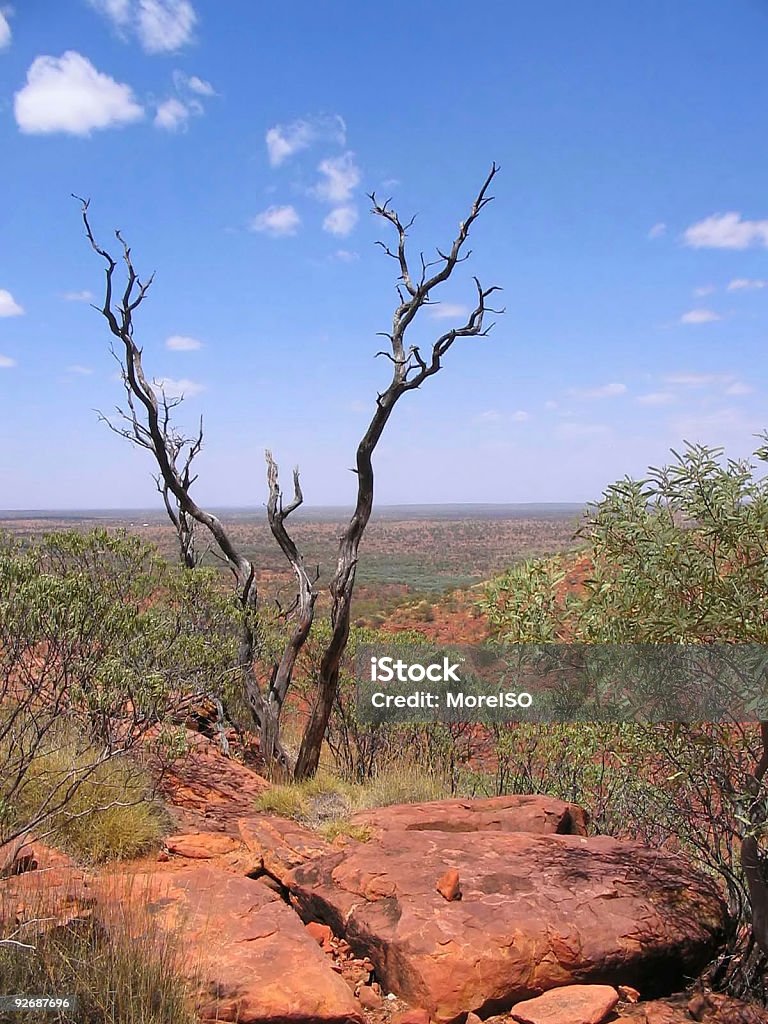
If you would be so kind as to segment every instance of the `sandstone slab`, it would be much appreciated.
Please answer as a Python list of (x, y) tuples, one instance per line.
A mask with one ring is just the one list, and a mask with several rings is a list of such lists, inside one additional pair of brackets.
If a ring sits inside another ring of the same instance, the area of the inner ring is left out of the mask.
[[(289, 870), (276, 864), (304, 920), (322, 920), (374, 963), (379, 983), (413, 1005), (426, 1008), (437, 1021), (452, 1021), (473, 1010), (486, 1015), (556, 987), (581, 983), (632, 984), (651, 996), (675, 989), (683, 977), (695, 975), (717, 947), (725, 919), (725, 907), (713, 883), (674, 855), (606, 837), (490, 831), (478, 833), (394, 829), (383, 832), (377, 842), (351, 844), (306, 857)], [(451, 867), (460, 872), (463, 900), (447, 903), (435, 890), (435, 880)]]
[(469, 832), (528, 832), (538, 834), (586, 834), (587, 814), (580, 806), (545, 796), (530, 795), (512, 795), (485, 799), (455, 799), (391, 806), (358, 812), (351, 820), (356, 824), (367, 825), (376, 833), (392, 830), (419, 831), (435, 831), (452, 833)]
[[(194, 864), (181, 870), (131, 877), (131, 894), (143, 911), (147, 910), (161, 927), (182, 938), (183, 953), (189, 975), (199, 979), (198, 1013), (201, 1020), (250, 1024), (364, 1024), (360, 1008), (348, 985), (328, 966), (327, 959), (293, 910), (276, 894), (257, 880), (219, 871), (211, 866)], [(126, 902), (118, 879), (109, 892), (102, 892), (102, 900), (117, 899)]]
[(600, 1024), (607, 1019), (617, 1005), (619, 998), (617, 991), (609, 985), (573, 985), (551, 990), (538, 997), (516, 1004), (512, 1009), (510, 1015), (512, 1019), (520, 1024)]
[(169, 853), (189, 859), (210, 859), (236, 851), (242, 844), (232, 836), (222, 833), (198, 832), (199, 833), (180, 834), (167, 837), (164, 844)]

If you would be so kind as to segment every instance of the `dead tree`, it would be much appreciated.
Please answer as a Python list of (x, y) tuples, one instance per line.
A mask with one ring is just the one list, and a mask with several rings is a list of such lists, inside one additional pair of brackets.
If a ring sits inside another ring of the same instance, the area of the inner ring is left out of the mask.
[(484, 289), (476, 277), (476, 304), (463, 325), (446, 331), (435, 340), (428, 355), (423, 355), (417, 345), (406, 346), (406, 334), (420, 310), (431, 303), (431, 292), (450, 278), (457, 265), (469, 257), (470, 251), (464, 252), (465, 243), (476, 219), (493, 197), (488, 195), (489, 188), (499, 169), (494, 163), (448, 251), (437, 250), (437, 260), (428, 263), (421, 254), (419, 267), (414, 273), (406, 249), (407, 236), (414, 219), (404, 225), (388, 200), (382, 204), (371, 194), (372, 212), (392, 224), (398, 238), (396, 251), (379, 242), (386, 254), (396, 261), (400, 270), (397, 289), (400, 301), (394, 313), (392, 331), (384, 334), (389, 341), (389, 350), (380, 353), (392, 363), (392, 375), (388, 388), (377, 396), (375, 409), (367, 429), (358, 446), (356, 455), (357, 497), (353, 514), (341, 539), (336, 569), (330, 584), (331, 602), (331, 638), (323, 654), (319, 668), (317, 698), (303, 736), (294, 776), (301, 780), (315, 774), (339, 682), (340, 665), (349, 638), (352, 597), (358, 560), (358, 549), (372, 511), (374, 491), (373, 454), (396, 404), (403, 395), (418, 388), (441, 369), (443, 358), (457, 338), (485, 336), (491, 327), (484, 327), (485, 313), (502, 312), (486, 306), (486, 300), (498, 287)]
[(242, 611), (242, 631), (239, 652), (239, 664), (245, 695), (258, 731), (264, 756), (285, 773), (292, 771), (292, 761), (279, 742), (279, 718), (297, 653), (309, 630), (315, 598), (313, 584), (304, 569), (302, 559), (286, 531), (284, 521), (302, 502), (297, 469), (294, 474), (294, 500), (283, 509), (276, 465), (267, 454), (270, 493), (269, 524), (297, 575), (299, 619), (282, 658), (274, 667), (265, 694), (255, 671), (259, 647), (258, 594), (254, 566), (238, 549), (220, 518), (199, 506), (189, 491), (196, 480), (191, 467), (203, 444), (202, 419), (197, 435), (191, 439), (173, 427), (170, 415), (182, 399), (168, 399), (161, 386), (148, 379), (143, 368), (142, 351), (134, 339), (134, 314), (146, 297), (155, 275), (143, 282), (135, 270), (130, 249), (118, 230), (116, 234), (125, 267), (125, 283), (122, 293), (115, 295), (116, 258), (96, 242), (88, 217), (89, 201), (77, 198), (81, 202), (83, 223), (89, 244), (105, 263), (105, 289), (103, 305), (95, 308), (103, 315), (113, 336), (120, 342), (118, 359), (127, 396), (127, 410), (117, 409), (123, 425), (117, 426), (102, 416), (114, 431), (151, 453), (159, 470), (156, 481), (170, 519), (176, 529), (183, 563), (192, 568), (199, 562), (194, 543), (194, 529), (197, 524), (207, 530), (233, 576)]

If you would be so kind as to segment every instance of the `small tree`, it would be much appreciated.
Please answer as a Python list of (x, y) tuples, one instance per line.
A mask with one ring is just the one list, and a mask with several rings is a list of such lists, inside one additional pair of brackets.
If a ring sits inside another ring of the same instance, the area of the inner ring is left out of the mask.
[[(511, 642), (690, 643), (732, 642), (765, 644), (768, 636), (768, 477), (759, 475), (754, 460), (723, 460), (723, 450), (689, 443), (668, 467), (651, 469), (644, 480), (625, 479), (608, 488), (602, 500), (591, 507), (579, 535), (584, 542), (580, 587), (565, 588), (569, 567), (563, 557), (526, 563), (495, 579), (486, 587), (483, 604), (498, 638)], [(749, 724), (728, 723), (693, 725), (666, 723), (634, 727), (634, 737), (615, 726), (615, 756), (610, 771), (625, 773), (635, 804), (628, 814), (643, 837), (680, 838), (705, 865), (719, 873), (737, 918), (744, 914), (753, 924), (750, 942), (739, 961), (725, 963), (735, 987), (745, 989), (763, 972), (768, 952), (768, 892), (764, 843), (768, 835), (768, 722)], [(768, 445), (755, 451), (757, 461), (768, 462)]]

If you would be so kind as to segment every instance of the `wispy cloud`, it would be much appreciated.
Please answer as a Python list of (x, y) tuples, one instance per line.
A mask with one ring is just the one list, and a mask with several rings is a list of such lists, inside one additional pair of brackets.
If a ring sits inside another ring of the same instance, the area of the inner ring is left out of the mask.
[(88, 136), (94, 131), (131, 123), (143, 118), (143, 110), (137, 101), (130, 86), (118, 82), (97, 70), (85, 57), (74, 51), (68, 51), (60, 57), (38, 56), (28, 70), (26, 85), (14, 96), (14, 112), (18, 127), (24, 134), (47, 134), (60, 132), (80, 136)]
[(323, 230), (331, 234), (341, 237), (346, 237), (352, 232), (358, 220), (358, 213), (356, 207), (349, 205), (334, 208), (326, 217), (323, 222)]
[(611, 432), (610, 427), (605, 424), (585, 423), (574, 421), (566, 421), (557, 425), (555, 429), (555, 436), (563, 440), (577, 440), (602, 437), (607, 436)]
[(172, 77), (176, 95), (168, 97), (157, 105), (154, 126), (172, 132), (186, 131), (191, 117), (204, 115), (205, 109), (200, 97), (209, 97), (217, 95), (211, 84), (195, 76), (188, 76), (183, 72), (175, 71)]
[(80, 291), (70, 291), (62, 293), (61, 297), (64, 301), (73, 302), (92, 302), (94, 299), (94, 294), (88, 290), (84, 290)]
[(151, 54), (174, 52), (193, 41), (197, 15), (190, 0), (89, 0), (90, 4), (107, 18), (122, 37), (136, 36), (145, 52)]
[(768, 280), (752, 279), (739, 278), (731, 280), (727, 286), (727, 291), (754, 290), (759, 290), (768, 287)]
[(658, 222), (651, 227), (647, 234), (648, 239), (655, 240), (662, 237), (666, 234), (667, 226), (665, 222)]
[(0, 317), (10, 317), (22, 315), (25, 311), (20, 304), (16, 302), (11, 293), (5, 289), (0, 289)]
[(0, 354), (0, 369), (7, 369), (15, 367), (17, 364), (16, 360), (10, 357)]
[(736, 380), (726, 386), (724, 393), (729, 396), (741, 396), (753, 393), (754, 392), (754, 388), (742, 381)]
[(203, 348), (203, 343), (199, 340), (192, 337), (180, 335), (174, 335), (167, 338), (165, 344), (166, 348), (173, 351), (194, 351)]
[(289, 123), (275, 125), (267, 131), (265, 139), (269, 162), (274, 167), (278, 167), (297, 153), (319, 142), (330, 142), (343, 146), (346, 141), (346, 126), (344, 120), (338, 115), (329, 116), (319, 115), (301, 118)]
[(752, 247), (768, 247), (768, 220), (747, 220), (742, 218), (740, 212), (729, 212), (722, 214), (715, 214), (692, 225), (685, 232), (683, 238), (686, 245), (695, 248), (709, 248), (742, 250)]
[(69, 373), (78, 376), (87, 376), (93, 374), (93, 369), (89, 367), (79, 364), (75, 364), (67, 367), (67, 373)]
[(255, 216), (250, 223), (250, 230), (267, 234), (273, 237), (282, 237), (295, 235), (301, 224), (301, 219), (295, 208), (291, 205), (285, 205), (281, 206), (273, 205)]
[(585, 389), (570, 389), (569, 392), (572, 396), (583, 399), (600, 399), (621, 396), (627, 392), (627, 387), (622, 383), (616, 382), (612, 382), (604, 385), (593, 388)]
[(203, 391), (204, 387), (202, 384), (186, 378), (178, 379), (168, 377), (164, 377), (152, 381), (164, 394), (168, 398), (194, 397)]
[(696, 325), (709, 323), (719, 321), (723, 319), (721, 315), (709, 309), (701, 308), (693, 309), (683, 314), (680, 318), (679, 323), (687, 325)]
[(690, 388), (699, 388), (712, 386), (718, 384), (726, 384), (732, 382), (734, 378), (733, 374), (691, 373), (678, 373), (664, 376), (663, 381), (669, 385)]
[(715, 286), (711, 284), (700, 286), (693, 289), (693, 295), (697, 297), (704, 297), (714, 293), (716, 290)]
[(0, 52), (10, 46), (12, 38), (12, 33), (8, 18), (10, 12), (0, 10)]
[(339, 156), (325, 159), (319, 164), (318, 170), (322, 178), (313, 189), (314, 196), (322, 200), (334, 204), (344, 204), (350, 200), (361, 179), (361, 172), (356, 162), (354, 153), (349, 151)]
[(669, 404), (675, 401), (675, 395), (667, 391), (657, 391), (636, 396), (636, 401), (640, 404), (654, 406)]
[(332, 254), (332, 259), (338, 262), (345, 263), (351, 263), (359, 261), (360, 255), (358, 252), (344, 249), (338, 249)]
[(460, 317), (464, 317), (469, 313), (469, 309), (466, 305), (455, 303), (450, 303), (440, 302), (428, 307), (430, 317), (434, 319), (452, 319)]

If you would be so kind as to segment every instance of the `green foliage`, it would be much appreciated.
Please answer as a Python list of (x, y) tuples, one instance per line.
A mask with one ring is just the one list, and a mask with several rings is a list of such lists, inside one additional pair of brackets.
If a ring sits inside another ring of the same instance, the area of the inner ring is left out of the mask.
[[(650, 470), (645, 480), (624, 480), (609, 487), (601, 501), (591, 507), (580, 533), (588, 572), (582, 586), (564, 594), (565, 565), (561, 559), (540, 560), (509, 571), (487, 584), (481, 603), (500, 639), (511, 642), (660, 643), (767, 642), (768, 630), (768, 477), (759, 475), (755, 461), (723, 459), (723, 450), (690, 443), (669, 467)], [(597, 829), (682, 848), (721, 880), (736, 921), (750, 921), (749, 899), (739, 862), (740, 841), (747, 835), (763, 840), (768, 834), (767, 796), (753, 776), (762, 752), (759, 726), (726, 722), (698, 724), (574, 724), (551, 727), (511, 726), (497, 733), (498, 791), (522, 792), (534, 789), (577, 801), (594, 810)], [(760, 986), (761, 967), (748, 957), (723, 960), (730, 988), (740, 994)], [(768, 462), (768, 445), (755, 451), (756, 460)], [(734, 930), (734, 943), (745, 933)]]
[[(168, 564), (139, 539), (98, 529), (92, 533), (56, 532), (21, 547), (7, 538), (0, 539), (0, 842), (31, 828), (40, 828), (68, 804), (79, 787), (99, 775), (101, 763), (152, 738), (155, 748), (161, 748), (173, 711), (192, 693), (220, 692), (236, 666), (238, 609), (208, 570), (188, 571)], [(33, 766), (37, 758), (60, 756), (65, 747), (73, 759), (69, 772), (48, 774), (50, 789), (40, 792), (40, 774)]]
[[(647, 478), (638, 481), (626, 479), (609, 487), (601, 502), (591, 506), (579, 536), (586, 542), (591, 571), (580, 596), (571, 593), (565, 601), (556, 591), (563, 577), (562, 559), (538, 560), (494, 579), (485, 589), (482, 605), (500, 638), (514, 642), (565, 639), (602, 643), (708, 642), (714, 639), (765, 642), (768, 634), (768, 476), (757, 476), (754, 462), (722, 459), (724, 450), (689, 444), (670, 466), (650, 470)], [(765, 461), (766, 448), (758, 448), (756, 457)]]

